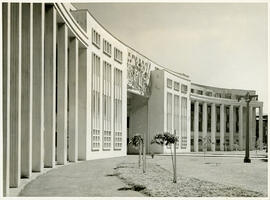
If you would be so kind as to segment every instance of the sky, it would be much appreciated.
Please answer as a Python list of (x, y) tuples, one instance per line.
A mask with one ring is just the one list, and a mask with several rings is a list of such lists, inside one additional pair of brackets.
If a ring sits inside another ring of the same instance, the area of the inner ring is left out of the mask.
[(73, 4), (78, 8), (88, 9), (93, 16), (108, 30), (115, 36), (125, 43), (149, 58), (167, 68), (189, 75), (192, 82), (205, 85), (228, 88), (256, 90), (259, 96), (259, 100), (264, 102), (264, 109), (263, 113), (267, 113), (268, 107), (268, 101), (267, 97), (268, 87), (267, 77), (268, 73), (267, 57), (268, 55), (267, 26), (268, 28), (267, 15), (267, 3), (84, 3), (82, 4)]

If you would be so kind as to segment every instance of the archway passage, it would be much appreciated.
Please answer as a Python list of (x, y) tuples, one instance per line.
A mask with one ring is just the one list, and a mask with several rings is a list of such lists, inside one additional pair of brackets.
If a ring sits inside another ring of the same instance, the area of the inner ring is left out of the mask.
[[(127, 95), (127, 144), (131, 138), (136, 134), (138, 133), (144, 135), (145, 133), (146, 137), (146, 141), (147, 147), (146, 146), (146, 151), (147, 153), (149, 148), (148, 119), (148, 98), (134, 93), (128, 92)], [(127, 153), (129, 154), (133, 154), (138, 153), (138, 150), (133, 147), (131, 146), (133, 145), (128, 145), (127, 149)]]

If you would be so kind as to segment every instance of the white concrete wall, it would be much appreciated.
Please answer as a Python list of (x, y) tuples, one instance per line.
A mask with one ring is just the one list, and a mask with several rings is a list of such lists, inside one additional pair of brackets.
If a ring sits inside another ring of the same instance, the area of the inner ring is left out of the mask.
[[(190, 103), (190, 90), (191, 84), (189, 79), (186, 79), (180, 76), (176, 76), (176, 75), (165, 70), (164, 75), (164, 80), (163, 78), (164, 84), (164, 131), (168, 131), (167, 128), (167, 92), (168, 92), (172, 94), (174, 99), (174, 95), (178, 95), (180, 99), (180, 103), (179, 108), (180, 106), (179, 115), (179, 124), (180, 130), (179, 147), (176, 152), (190, 152)], [(187, 131), (187, 145), (185, 149), (181, 149), (181, 139), (182, 135), (181, 126), (181, 105), (182, 97), (185, 97), (187, 100), (187, 117), (186, 121)], [(167, 78), (172, 79), (173, 83), (174, 84), (174, 81), (180, 83), (180, 87), (179, 91), (175, 91), (174, 89), (174, 85), (173, 85), (172, 84), (172, 89), (167, 88)], [(187, 93), (185, 94), (181, 92), (181, 85), (183, 84), (187, 86)], [(171, 150), (164, 146), (164, 151), (165, 153), (169, 153), (172, 151)], [(174, 115), (172, 112), (172, 118), (173, 124), (172, 122), (172, 127), (174, 127)], [(174, 113), (174, 106), (172, 105), (172, 109)], [(173, 104), (174, 101), (173, 99), (172, 103)]]
[[(150, 97), (148, 101), (148, 133), (149, 143), (150, 143), (153, 137), (158, 133), (162, 133), (164, 130), (164, 79), (164, 75), (163, 71), (159, 70), (157, 70), (151, 72), (151, 93)], [(151, 146), (150, 144), (149, 152), (158, 153), (163, 153), (163, 148), (160, 146), (156, 144), (152, 144)]]
[[(126, 140), (127, 134), (126, 128), (127, 114), (126, 109), (127, 103), (127, 93), (126, 95), (127, 87), (127, 82), (126, 78), (127, 73), (126, 69), (127, 57), (127, 50), (126, 46), (121, 43), (108, 32), (88, 13), (87, 16), (87, 33), (90, 40), (89, 45), (89, 51), (90, 55), (93, 52), (100, 57), (101, 81), (102, 79), (102, 75), (103, 61), (110, 63), (112, 67), (111, 70), (113, 74), (115, 68), (119, 68), (122, 72), (122, 131), (122, 150), (114, 150), (113, 145), (114, 140), (113, 139), (113, 116), (112, 119), (112, 140), (111, 145), (112, 145), (110, 150), (103, 150), (102, 145), (102, 128), (101, 129), (101, 134), (100, 149), (97, 151), (92, 151), (91, 144), (91, 127), (88, 133), (89, 135), (87, 157), (88, 160), (100, 158), (106, 158), (110, 157), (123, 156), (127, 154), (126, 148), (127, 138)], [(92, 43), (92, 27), (101, 35), (100, 42), (100, 49), (96, 48)], [(110, 57), (103, 53), (103, 38), (110, 42), (112, 46), (112, 53), (111, 57)], [(114, 60), (114, 47), (115, 47), (122, 51), (123, 55), (122, 56), (122, 64), (121, 64)], [(91, 96), (91, 81), (90, 80), (88, 85), (89, 99)], [(91, 108), (89, 108), (88, 117), (88, 123), (91, 123)], [(102, 119), (102, 91), (100, 91), (101, 97), (100, 101), (101, 105), (101, 119)], [(89, 72), (89, 79), (91, 80), (92, 74), (92, 72)], [(102, 120), (101, 121), (100, 127), (102, 127)], [(113, 99), (113, 91), (111, 97)], [(93, 66), (89, 65), (90, 69)], [(112, 110), (112, 117), (113, 115), (113, 109)], [(112, 92), (113, 90), (113, 84), (112, 86)], [(113, 108), (113, 103), (111, 107)], [(102, 88), (102, 82), (101, 85)]]

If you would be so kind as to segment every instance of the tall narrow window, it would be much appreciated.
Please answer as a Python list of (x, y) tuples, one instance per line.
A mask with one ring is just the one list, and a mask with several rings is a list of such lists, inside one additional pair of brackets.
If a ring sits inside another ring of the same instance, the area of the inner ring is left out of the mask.
[(100, 35), (96, 30), (92, 28), (92, 42), (96, 47), (100, 48)]
[(122, 51), (118, 50), (120, 49), (114, 48), (114, 58), (117, 62), (122, 63)]
[(187, 85), (181, 84), (181, 92), (185, 94), (187, 93)]
[(92, 57), (92, 134), (91, 141), (92, 149), (93, 151), (98, 150), (99, 150), (100, 146), (100, 88), (100, 58), (96, 55), (93, 52)]
[(167, 78), (167, 88), (172, 88), (172, 82), (173, 84), (172, 80)]
[(186, 149), (187, 145), (187, 99), (186, 97), (182, 97), (181, 100), (181, 149)]
[[(180, 127), (179, 122), (180, 124), (179, 118), (180, 112), (179, 97), (178, 95), (174, 95), (174, 110), (173, 108), (174, 112), (174, 130), (176, 131), (176, 135), (178, 138), (179, 140), (180, 132)], [(178, 142), (176, 148), (179, 148), (179, 144)]]
[(116, 68), (114, 70), (114, 149), (117, 150), (121, 150), (122, 148), (122, 71)]
[(103, 63), (103, 149), (105, 150), (109, 150), (111, 147), (111, 65), (105, 61)]
[(103, 52), (110, 57), (111, 57), (111, 45), (107, 40), (103, 39)]
[(180, 89), (180, 84), (178, 82), (174, 82), (174, 89), (175, 91), (179, 91)]
[(171, 93), (167, 93), (167, 131), (171, 133), (173, 133), (172, 130), (173, 132), (172, 127), (172, 95)]

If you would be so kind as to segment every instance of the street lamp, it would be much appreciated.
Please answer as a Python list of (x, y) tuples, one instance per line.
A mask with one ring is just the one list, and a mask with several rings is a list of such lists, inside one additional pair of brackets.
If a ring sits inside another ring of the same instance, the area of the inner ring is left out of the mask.
[(257, 100), (258, 96), (259, 95), (250, 95), (248, 91), (246, 95), (242, 95), (238, 97), (238, 101), (241, 101), (239, 100), (244, 99), (246, 101), (247, 105), (247, 113), (246, 118), (247, 116), (246, 121), (247, 121), (246, 126), (246, 141), (245, 154), (244, 163), (250, 163), (251, 161), (249, 157), (249, 130), (250, 132), (249, 127), (249, 105), (250, 101), (252, 101), (254, 97), (254, 100)]

